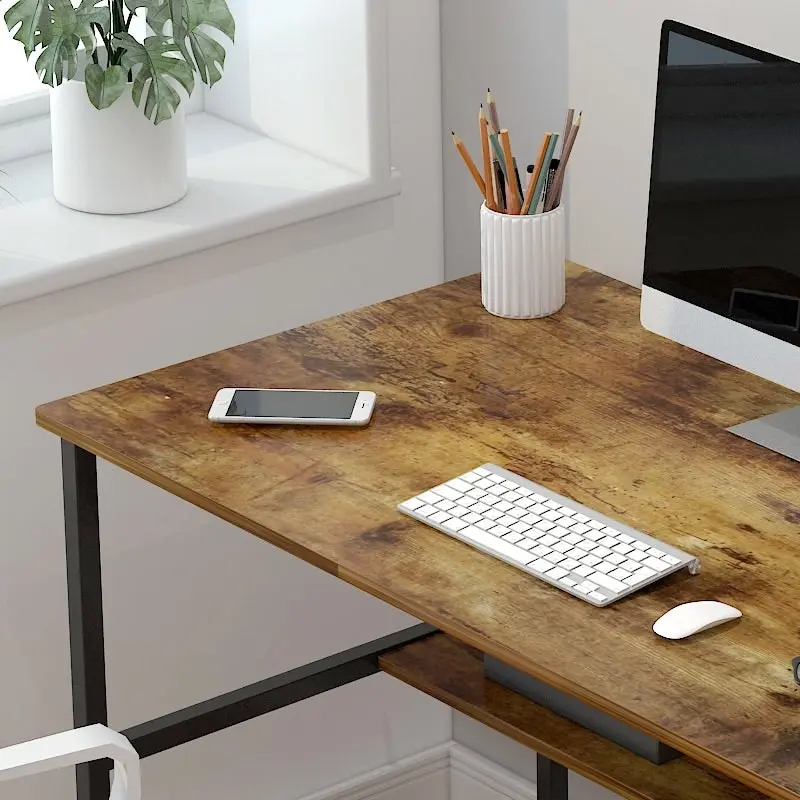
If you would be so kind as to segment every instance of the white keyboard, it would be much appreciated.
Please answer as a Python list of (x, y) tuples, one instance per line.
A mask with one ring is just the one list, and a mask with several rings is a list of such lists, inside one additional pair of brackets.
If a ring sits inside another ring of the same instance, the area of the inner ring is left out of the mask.
[(605, 606), (685, 567), (694, 575), (701, 571), (698, 559), (493, 464), (487, 464), (401, 503), (397, 509), (407, 515), (597, 606)]

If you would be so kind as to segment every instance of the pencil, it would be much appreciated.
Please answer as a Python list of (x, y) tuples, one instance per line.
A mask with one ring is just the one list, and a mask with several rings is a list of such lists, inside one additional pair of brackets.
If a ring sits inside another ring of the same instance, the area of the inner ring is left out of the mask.
[(572, 124), (566, 143), (564, 145), (558, 169), (554, 180), (553, 189), (544, 211), (549, 211), (556, 207), (560, 202), (565, 176), (565, 171), (581, 125), (582, 114), (580, 112)]
[(569, 134), (573, 125), (575, 109), (569, 108), (566, 115), (565, 124), (561, 141), (562, 146), (561, 153), (561, 158), (563, 158), (565, 146), (566, 146)]
[(538, 155), (536, 159), (533, 173), (529, 182), (525, 200), (520, 213), (524, 215), (528, 214), (532, 204), (534, 191), (544, 167), (544, 159), (552, 134), (546, 133), (543, 137)]
[(478, 170), (465, 145), (461, 139), (452, 131), (453, 140), (458, 151), (476, 183), (482, 194), (486, 197), (486, 188), (485, 183)]
[(494, 178), (489, 138), (488, 122), (482, 104), (479, 113), (479, 128), (483, 160), (483, 174), (486, 192), (486, 202), (489, 209), (495, 211), (497, 210), (496, 196), (494, 190)]
[(493, 127), (491, 121), (488, 122), (488, 127), (490, 143), (494, 152), (493, 158), (499, 161), (500, 165), (505, 177), (507, 177), (507, 172), (504, 155), (499, 140), (497, 132)]
[(507, 196), (507, 211), (511, 214), (518, 215), (521, 208), (519, 184), (516, 180), (516, 176), (512, 168), (514, 163), (509, 132), (507, 129), (502, 129), (499, 135), (507, 167), (507, 177), (508, 181)]
[(493, 162), (495, 179), (496, 193), (498, 204), (498, 210), (502, 213), (506, 213), (506, 197), (504, 173), (499, 161), (496, 158)]
[(487, 90), (487, 103), (489, 111), (489, 118), (495, 131), (499, 133), (501, 129), (497, 108), (492, 91), (489, 87)]
[(530, 208), (530, 213), (535, 213), (537, 212), (549, 171), (549, 166), (551, 162), (559, 136), (557, 133), (551, 133), (544, 159), (544, 164), (535, 187), (532, 204)]

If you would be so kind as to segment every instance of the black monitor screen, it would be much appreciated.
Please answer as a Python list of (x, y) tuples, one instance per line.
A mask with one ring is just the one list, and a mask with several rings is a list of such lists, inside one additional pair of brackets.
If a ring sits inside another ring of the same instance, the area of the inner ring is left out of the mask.
[(800, 64), (673, 22), (665, 22), (662, 32), (644, 275), (645, 285), (800, 346)]

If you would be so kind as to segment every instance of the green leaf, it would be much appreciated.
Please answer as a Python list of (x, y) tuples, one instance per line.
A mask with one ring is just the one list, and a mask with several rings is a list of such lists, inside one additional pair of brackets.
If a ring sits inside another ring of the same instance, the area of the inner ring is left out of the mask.
[(100, 110), (110, 107), (123, 93), (127, 86), (127, 71), (119, 66), (111, 66), (106, 69), (97, 64), (89, 64), (85, 72), (85, 82), (88, 96), (94, 107)]
[(216, 29), (233, 41), (235, 37), (235, 22), (225, 0), (183, 0), (186, 10), (186, 37), (177, 40), (184, 58), (200, 75), (201, 80), (210, 87), (222, 78), (226, 54), (224, 46), (202, 29), (207, 28)]
[(13, 38), (23, 44), (27, 58), (39, 44), (48, 45), (52, 39), (50, 8), (48, 0), (19, 0), (3, 16), (9, 31), (13, 33)]
[(98, 25), (107, 34), (111, 28), (111, 13), (107, 0), (82, 0), (76, 10), (77, 22), (77, 33), (83, 44), (89, 56), (96, 51), (97, 41), (92, 25)]
[(78, 34), (78, 20), (76, 12), (70, 0), (50, 0), (52, 11), (52, 39), (42, 50), (35, 63), (36, 70), (43, 83), (54, 87), (76, 76), (78, 62), (77, 53), (80, 42)]
[(135, 104), (139, 107), (144, 96), (144, 112), (147, 118), (157, 124), (171, 118), (181, 99), (173, 81), (181, 86), (190, 94), (194, 88), (194, 76), (191, 68), (182, 58), (169, 55), (178, 52), (178, 47), (170, 38), (163, 36), (151, 36), (145, 39), (143, 44), (136, 41), (129, 33), (119, 33), (114, 36), (114, 43), (125, 50), (122, 54), (122, 67), (135, 73), (132, 92)]

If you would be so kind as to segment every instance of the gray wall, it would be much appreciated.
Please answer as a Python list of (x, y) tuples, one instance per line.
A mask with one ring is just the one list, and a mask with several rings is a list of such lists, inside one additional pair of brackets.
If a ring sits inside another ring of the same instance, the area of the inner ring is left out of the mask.
[(479, 270), (479, 218), (480, 194), (453, 146), (450, 131), (455, 130), (467, 144), (475, 160), (480, 157), (477, 121), (478, 105), (484, 100), (487, 87), (491, 87), (495, 95), (502, 125), (510, 130), (515, 152), (522, 167), (534, 159), (543, 133), (547, 130), (562, 131), (567, 102), (567, 0), (441, 0), (442, 46), (445, 248), (445, 273), (448, 280)]

